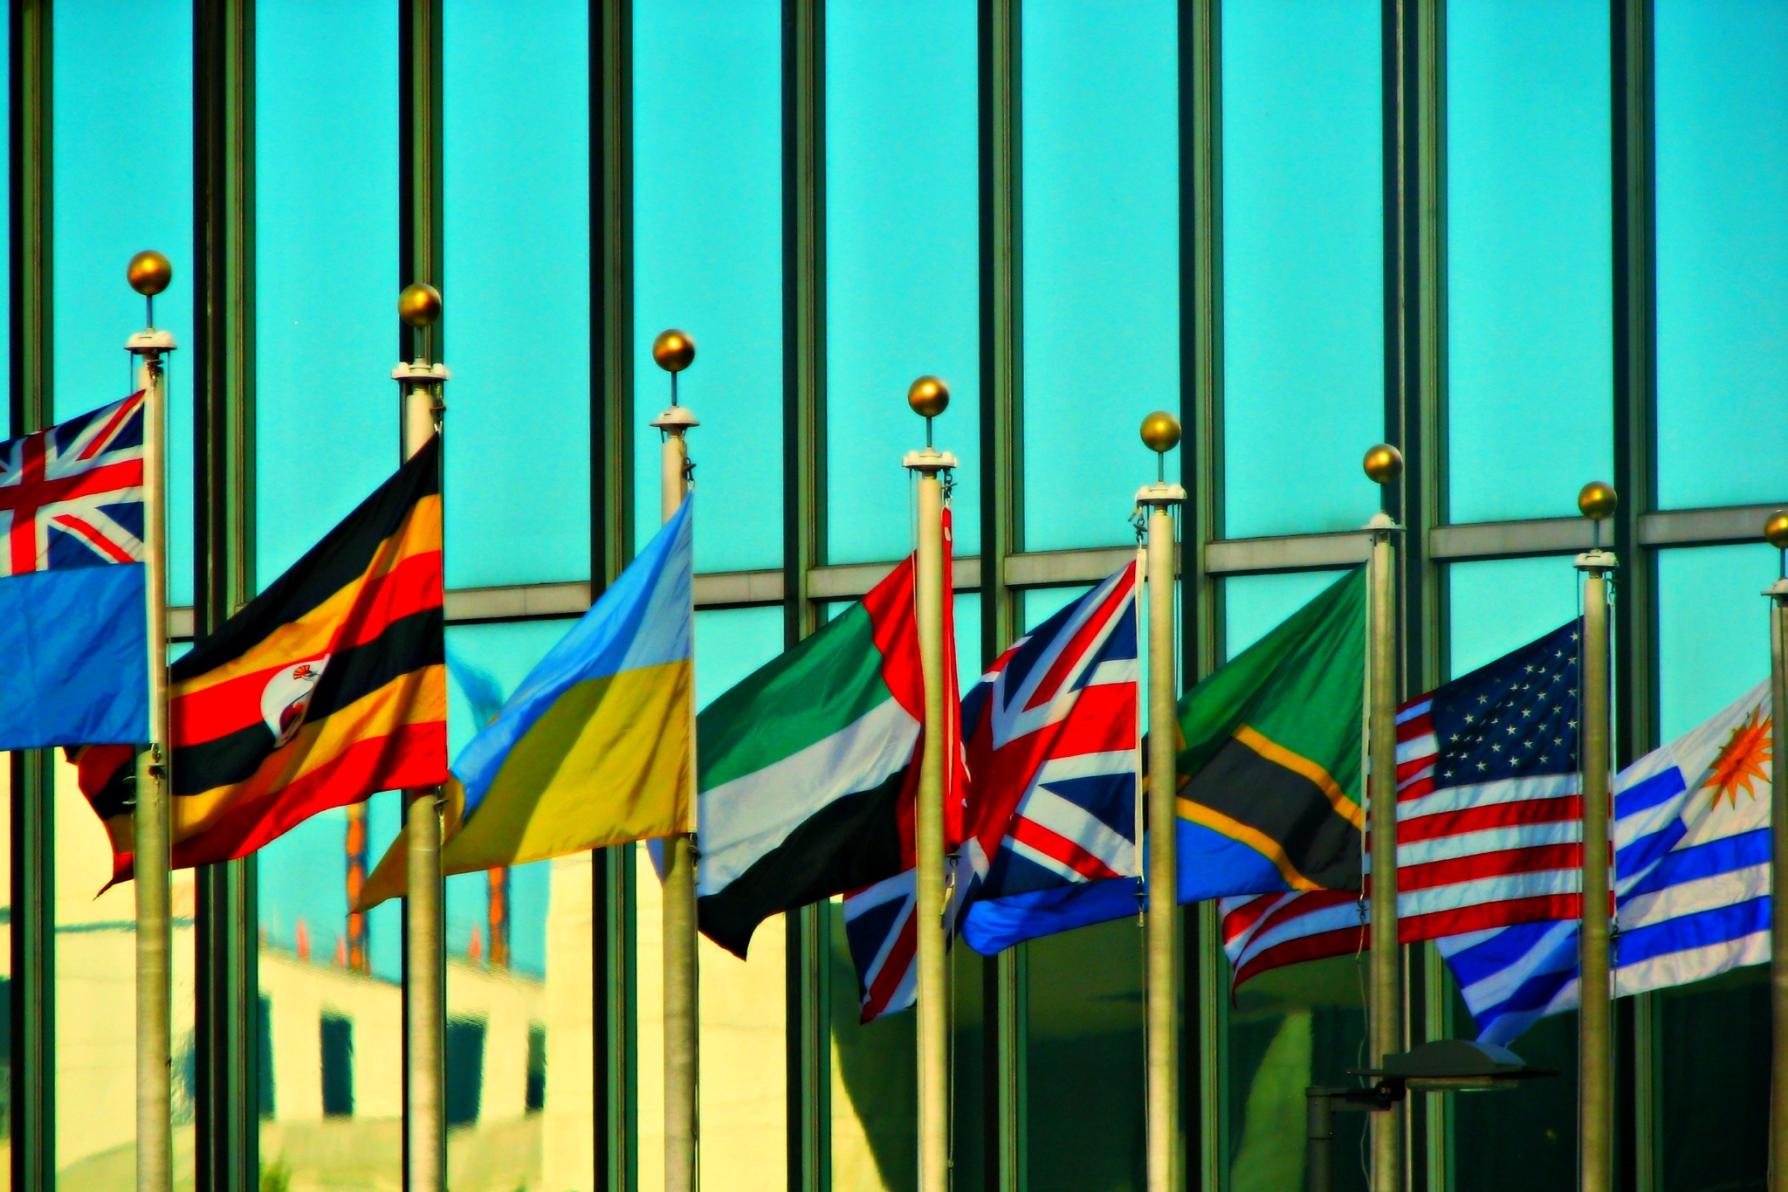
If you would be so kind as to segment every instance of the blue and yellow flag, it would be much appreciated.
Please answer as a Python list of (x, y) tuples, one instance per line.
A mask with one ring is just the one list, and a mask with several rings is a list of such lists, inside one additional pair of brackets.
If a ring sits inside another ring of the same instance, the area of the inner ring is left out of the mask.
[[(694, 831), (691, 501), (687, 499), (671, 520), (566, 636), (547, 654), (453, 763), (441, 859), (444, 876), (580, 853), (598, 847)], [(401, 833), (366, 884), (355, 909), (363, 910), (404, 892), (408, 841)]]

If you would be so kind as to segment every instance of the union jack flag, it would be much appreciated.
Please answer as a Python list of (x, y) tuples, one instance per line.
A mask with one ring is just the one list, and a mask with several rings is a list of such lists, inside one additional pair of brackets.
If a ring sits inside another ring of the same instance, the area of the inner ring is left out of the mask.
[(50, 570), (139, 561), (143, 558), (143, 392), (139, 393), (53, 427), (0, 444), (0, 534), (4, 534), (5, 550), (0, 552), (0, 577)]
[[(1137, 876), (1138, 705), (1137, 568), (1131, 563), (1008, 648), (963, 700), (962, 721), (969, 773), (964, 848), (952, 862), (952, 894), (945, 921), (952, 934), (969, 907), (1093, 881)], [(859, 975), (863, 1022), (913, 1004), (915, 945), (912, 870), (849, 896), (845, 903), (846, 932)]]

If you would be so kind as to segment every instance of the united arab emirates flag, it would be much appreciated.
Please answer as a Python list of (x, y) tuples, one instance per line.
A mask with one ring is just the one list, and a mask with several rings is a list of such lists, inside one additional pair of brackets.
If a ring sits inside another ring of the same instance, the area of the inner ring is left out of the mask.
[[(923, 714), (923, 685), (914, 612), (915, 570), (911, 556), (849, 610), (715, 700), (698, 716), (698, 908), (700, 929), (723, 947), (743, 957), (757, 924), (780, 912), (857, 889), (899, 873), (913, 864), (913, 807)], [(945, 757), (960, 759), (949, 599), (944, 600), (946, 709), (951, 719)], [(950, 766), (946, 778), (946, 831), (953, 841), (960, 836), (959, 769)], [(949, 513), (945, 514), (945, 581), (949, 575)]]
[(1358, 890), (1361, 881), (1362, 781), (1366, 585), (1363, 568), (1352, 570), (1260, 640), (1186, 692), (1179, 704), (1178, 837), (1181, 901), (1288, 890)]

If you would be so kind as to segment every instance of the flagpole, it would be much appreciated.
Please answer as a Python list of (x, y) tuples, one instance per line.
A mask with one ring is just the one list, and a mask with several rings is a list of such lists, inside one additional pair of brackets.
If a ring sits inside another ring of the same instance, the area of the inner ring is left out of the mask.
[[(695, 839), (691, 830), (665, 840), (662, 914), (664, 994), (665, 1185), (667, 1192), (693, 1192), (698, 1180), (699, 1100), (699, 1008)], [(661, 431), (661, 516), (668, 523), (687, 496), (690, 469), (686, 433), (700, 422), (687, 408), (678, 405), (677, 376), (695, 360), (695, 344), (687, 334), (675, 329), (663, 331), (653, 342), (653, 360), (671, 376), (671, 405), (650, 424)], [(689, 736), (690, 759), (687, 768), (692, 783), (696, 772), (694, 729)], [(696, 806), (692, 791), (688, 806)]]
[(163, 356), (177, 347), (172, 333), (154, 328), (153, 298), (171, 282), (171, 263), (159, 252), (145, 251), (133, 257), (126, 272), (130, 286), (146, 298), (146, 327), (128, 338), (125, 349), (138, 360), (137, 383), (143, 394), (143, 433), (144, 553), (147, 600), (148, 748), (137, 755), (133, 856), (136, 898), (137, 1078), (137, 1187), (144, 1192), (168, 1192), (172, 1185), (171, 1078), (171, 1024), (170, 811), (168, 799), (167, 622), (166, 568), (165, 383)]
[(1157, 481), (1138, 490), (1136, 503), (1148, 510), (1146, 577), (1148, 597), (1148, 707), (1149, 711), (1147, 816), (1146, 1005), (1146, 1071), (1147, 1181), (1150, 1192), (1173, 1192), (1180, 1187), (1180, 1034), (1178, 981), (1180, 930), (1177, 870), (1177, 704), (1175, 629), (1175, 511), (1187, 498), (1183, 487), (1165, 480), (1165, 454), (1179, 443), (1182, 429), (1172, 416), (1159, 410), (1144, 418), (1141, 439), (1157, 456)]
[(956, 456), (932, 447), (932, 419), (948, 408), (949, 387), (938, 377), (922, 376), (909, 386), (908, 405), (926, 421), (926, 447), (906, 453), (902, 465), (917, 475), (918, 492), (915, 607), (924, 690), (924, 728), (916, 814), (915, 875), (918, 1160), (919, 1192), (942, 1192), (949, 1187), (948, 1009), (945, 922), (946, 897), (944, 822), (945, 709), (943, 603), (950, 596), (943, 588), (942, 474), (957, 466)]
[[(405, 908), (405, 1000), (408, 1029), (406, 1044), (406, 1179), (411, 1192), (437, 1192), (446, 1186), (444, 1108), (444, 959), (440, 808), (442, 788), (433, 786), (406, 791), (404, 831), (408, 842)], [(440, 429), (443, 413), (442, 384), (451, 376), (445, 365), (427, 361), (428, 331), (441, 315), (442, 297), (433, 286), (413, 282), (398, 298), (401, 321), (417, 330), (422, 349), (411, 362), (397, 364), (391, 375), (400, 385), (401, 456), (406, 462)]]
[[(1769, 1179), (1770, 1192), (1788, 1192), (1788, 899), (1781, 893), (1788, 890), (1788, 847), (1772, 846), (1771, 955), (1772, 1064), (1771, 1069)], [(1788, 511), (1777, 510), (1767, 521), (1763, 537), (1780, 552), (1778, 579), (1764, 594), (1770, 598), (1772, 763), (1770, 821), (1777, 843), (1788, 820)]]
[[(1402, 529), (1383, 509), (1370, 520), (1368, 673), (1369, 691), (1369, 770), (1367, 784), (1370, 845), (1369, 962), (1369, 1053), (1373, 1066), (1382, 1066), (1389, 1054), (1403, 1050), (1401, 949), (1398, 929), (1395, 723), (1396, 633), (1395, 536)], [(1399, 1104), (1384, 1112), (1370, 1114), (1372, 1187), (1378, 1192), (1393, 1192), (1402, 1186), (1404, 1108)], [(1380, 443), (1367, 451), (1362, 465), (1369, 478), (1387, 490), (1400, 479), (1404, 463), (1398, 449)]]
[(1610, 877), (1611, 761), (1608, 575), (1616, 565), (1615, 555), (1601, 549), (1601, 523), (1613, 515), (1619, 503), (1613, 487), (1594, 481), (1580, 490), (1579, 508), (1595, 525), (1594, 548), (1576, 557), (1575, 568), (1583, 574), (1583, 632), (1580, 754), (1582, 803), (1579, 1053), (1579, 1186), (1582, 1192), (1609, 1192), (1612, 1187), (1612, 1010), (1610, 976)]

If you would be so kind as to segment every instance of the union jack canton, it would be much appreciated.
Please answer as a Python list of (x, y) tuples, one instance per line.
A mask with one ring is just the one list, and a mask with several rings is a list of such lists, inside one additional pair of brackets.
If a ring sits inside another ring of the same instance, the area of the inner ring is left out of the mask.
[[(972, 905), (979, 913), (1001, 903), (1020, 903), (1086, 882), (1137, 876), (1138, 708), (1137, 567), (1131, 563), (1008, 648), (962, 701), (962, 723), (969, 775), (963, 849), (951, 862), (952, 890), (945, 924), (952, 935)], [(913, 919), (913, 875), (911, 870), (850, 896), (845, 903), (846, 934), (859, 971), (862, 1021), (905, 1008), (914, 1001), (916, 941)]]
[(143, 396), (141, 392), (53, 427), (0, 444), (0, 533), (4, 534), (5, 550), (0, 552), (0, 578), (51, 570), (143, 560)]

